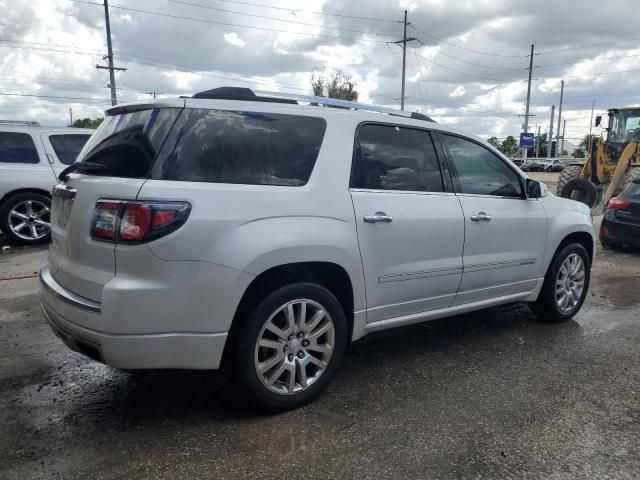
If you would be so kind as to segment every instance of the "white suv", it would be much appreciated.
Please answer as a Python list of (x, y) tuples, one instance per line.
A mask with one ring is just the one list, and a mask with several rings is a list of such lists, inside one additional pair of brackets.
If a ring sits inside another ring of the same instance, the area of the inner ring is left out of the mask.
[(588, 290), (595, 236), (588, 206), (553, 196), (542, 184), (529, 179), (493, 147), (419, 115), (346, 102), (299, 96), (311, 105), (227, 89), (208, 91), (190, 98), (114, 107), (81, 154), (82, 162), (71, 167), (53, 193), (52, 242), (47, 265), (41, 271), (43, 311), (52, 329), (71, 348), (119, 369), (215, 369), (224, 366), (259, 405), (276, 411), (297, 406), (317, 395), (335, 373), (347, 344), (372, 332), (514, 302), (531, 302), (549, 321), (567, 321), (580, 309)]
[(94, 130), (53, 127), (42, 127), (36, 122), (0, 121), (0, 229), (14, 243), (26, 245), (47, 242), (50, 234), (49, 216), (51, 188), (57, 183), (56, 177), (65, 167), (74, 162), (78, 154)]

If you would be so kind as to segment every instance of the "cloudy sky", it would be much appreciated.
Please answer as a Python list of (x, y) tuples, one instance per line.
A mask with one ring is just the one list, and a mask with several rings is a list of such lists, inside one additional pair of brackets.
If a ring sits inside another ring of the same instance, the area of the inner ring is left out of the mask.
[[(146, 92), (161, 92), (161, 97), (182, 95), (226, 85), (310, 94), (310, 74), (315, 68), (341, 69), (354, 77), (362, 102), (399, 106), (402, 51), (394, 42), (401, 38), (403, 10), (408, 9), (410, 45), (407, 55), (407, 108), (427, 113), (440, 122), (454, 124), (474, 135), (502, 137), (519, 134), (523, 118), (527, 75), (530, 45), (535, 43), (530, 129), (548, 129), (551, 104), (559, 104), (560, 80), (566, 80), (563, 118), (567, 120), (567, 139), (578, 138), (588, 133), (592, 101), (596, 99), (596, 113), (608, 108), (640, 104), (640, 15), (634, 0), (544, 0), (532, 1), (484, 0), (318, 0), (112, 0), (111, 4), (111, 26), (116, 65), (128, 68), (116, 75), (119, 101), (132, 101), (151, 97)], [(44, 124), (61, 125), (68, 123), (70, 106), (75, 118), (100, 116), (109, 105), (108, 71), (96, 69), (106, 51), (103, 0), (0, 0), (0, 119), (35, 119)]]

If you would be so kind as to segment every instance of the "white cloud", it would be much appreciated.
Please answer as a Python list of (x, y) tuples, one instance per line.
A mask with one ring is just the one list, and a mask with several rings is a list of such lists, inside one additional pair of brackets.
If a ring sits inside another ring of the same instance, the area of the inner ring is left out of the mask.
[(234, 46), (236, 46), (243, 47), (247, 45), (247, 42), (242, 39), (236, 32), (230, 32), (223, 35), (226, 42)]

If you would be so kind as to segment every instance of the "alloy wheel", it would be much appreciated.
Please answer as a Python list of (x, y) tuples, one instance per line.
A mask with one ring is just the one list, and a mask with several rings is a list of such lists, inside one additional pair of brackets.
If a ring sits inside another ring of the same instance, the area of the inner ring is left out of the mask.
[(40, 240), (48, 235), (51, 229), (50, 220), (50, 209), (48, 205), (36, 200), (27, 200), (18, 203), (12, 207), (9, 213), (9, 226), (13, 234), (22, 239), (28, 241)]
[(272, 392), (285, 395), (297, 394), (307, 389), (320, 378), (327, 368), (331, 359), (335, 345), (335, 330), (334, 323), (326, 308), (314, 301), (307, 299), (297, 299), (284, 304), (271, 314), (261, 331), (255, 346), (254, 364), (257, 375), (264, 386)]
[(555, 291), (556, 303), (560, 311), (565, 314), (571, 312), (579, 303), (583, 292), (585, 281), (585, 265), (580, 255), (573, 253), (565, 258), (558, 272)]

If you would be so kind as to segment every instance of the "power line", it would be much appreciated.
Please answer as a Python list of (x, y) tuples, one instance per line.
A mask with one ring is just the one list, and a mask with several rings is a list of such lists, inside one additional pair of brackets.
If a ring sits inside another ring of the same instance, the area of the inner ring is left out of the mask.
[(521, 71), (528, 70), (528, 67), (502, 67), (490, 65), (486, 65), (473, 62), (466, 60), (460, 58), (439, 50), (434, 52), (436, 53), (463, 63), (483, 68), (493, 70), (499, 69), (497, 70)]
[(614, 57), (602, 58), (585, 59), (585, 58), (572, 62), (565, 62), (550, 64), (545, 64), (536, 66), (533, 68), (540, 68), (557, 66), (572, 65), (587, 61), (607, 61), (628, 58), (636, 57), (640, 57), (640, 54), (635, 54), (633, 55), (627, 55)]
[[(275, 6), (236, 0), (218, 0), (216, 1), (227, 3), (264, 8), (283, 11), (305, 13), (326, 16), (372, 21), (394, 23), (402, 23), (402, 21), (372, 17), (358, 16), (328, 12), (316, 11)], [(353, 2), (347, 2), (350, 4), (360, 4), (360, 5), (372, 7), (372, 5)], [(387, 10), (391, 11), (391, 9), (385, 8)]]
[(321, 25), (310, 23), (267, 16), (238, 11), (230, 10), (212, 6), (178, 0), (166, 0), (169, 2), (182, 5), (186, 5), (205, 9), (230, 13), (252, 17), (277, 21), (294, 24), (341, 31), (387, 37), (394, 37), (393, 35), (366, 31), (346, 28)]
[[(364, 41), (356, 37), (351, 37), (335, 35), (328, 35), (316, 33), (300, 32), (295, 32), (272, 28), (238, 24), (228, 22), (197, 18), (152, 11), (114, 5), (110, 5), (110, 8), (133, 12), (183, 20), (193, 21), (201, 23), (212, 24), (260, 30), (272, 32), (323, 38), (348, 40), (355, 41)], [(102, 6), (104, 4), (84, 0), (68, 0), (77, 3)], [(366, 41), (380, 43), (387, 43), (383, 40), (367, 39)]]
[(555, 53), (575, 50), (601, 46), (605, 45), (609, 45), (622, 43), (626, 43), (640, 40), (640, 37), (637, 37), (629, 39), (606, 42), (602, 42), (594, 44), (590, 44), (572, 47), (569, 47), (539, 52), (535, 55), (542, 55)]
[(412, 51), (410, 52), (418, 59), (431, 63), (440, 67), (460, 74), (478, 78), (497, 82), (504, 83), (508, 82), (507, 80), (490, 77), (479, 75), (474, 74), (462, 71), (443, 65), (425, 57), (417, 54)]
[(522, 58), (526, 56), (522, 55), (506, 55), (493, 53), (472, 49), (455, 44), (430, 34), (412, 25), (410, 26), (418, 32), (441, 43), (463, 50), (483, 55), (490, 56), (506, 58)]

